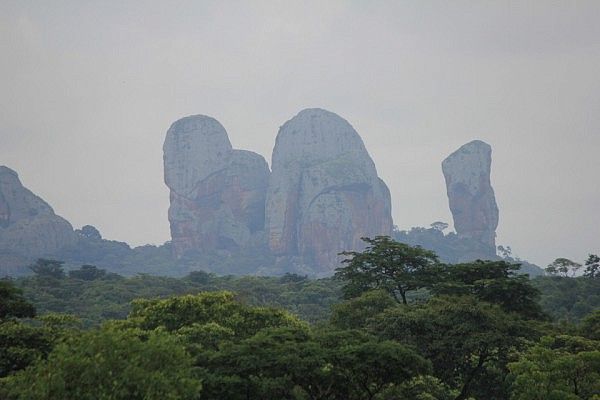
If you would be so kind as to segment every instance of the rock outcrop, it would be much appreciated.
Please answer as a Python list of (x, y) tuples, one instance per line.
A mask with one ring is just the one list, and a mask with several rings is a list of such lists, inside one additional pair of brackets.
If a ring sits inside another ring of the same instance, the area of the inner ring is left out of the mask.
[(16, 172), (4, 166), (0, 166), (0, 274), (12, 272), (39, 257), (51, 255), (60, 249), (71, 244), (76, 240), (76, 236), (70, 223), (54, 213), (53, 209), (45, 202), (22, 185)]
[(496, 249), (495, 242), (499, 213), (490, 179), (491, 169), (491, 156), (492, 150), (489, 144), (476, 140), (462, 146), (443, 161), (442, 168), (446, 183), (450, 209), (453, 216), (455, 229), (459, 237), (466, 238), (473, 241), (477, 250), (472, 254), (464, 256), (468, 258), (492, 258), (496, 256)]
[(164, 163), (165, 183), (170, 189), (170, 200), (169, 217), (174, 254), (178, 257), (190, 252), (212, 249), (234, 250), (247, 244), (255, 234), (264, 229), (265, 196), (269, 178), (269, 168), (263, 157), (253, 152), (233, 149), (226, 131), (216, 119), (202, 115), (197, 115), (181, 119), (172, 124), (168, 131), (164, 145)]
[(348, 122), (334, 113), (319, 109), (305, 109), (280, 128), (273, 151), (271, 179), (267, 196), (266, 217), (266, 233), (271, 251), (277, 256), (299, 256), (304, 264), (315, 266), (317, 273), (331, 273), (340, 261), (339, 252), (347, 250), (358, 250), (363, 248), (362, 236), (391, 235), (392, 226), (390, 193), (384, 182), (378, 177), (375, 166), (358, 134)]

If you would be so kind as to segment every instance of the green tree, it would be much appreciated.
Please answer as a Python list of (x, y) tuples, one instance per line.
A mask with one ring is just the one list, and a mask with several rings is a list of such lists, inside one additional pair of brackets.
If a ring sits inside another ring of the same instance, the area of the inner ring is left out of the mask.
[(349, 257), (342, 262), (347, 265), (336, 269), (336, 278), (344, 282), (342, 290), (346, 298), (355, 297), (366, 291), (374, 289), (384, 289), (397, 301), (407, 305), (407, 292), (421, 288), (426, 287), (439, 260), (435, 254), (418, 246), (414, 247), (398, 242), (386, 236), (379, 236), (374, 239), (362, 238), (369, 246), (362, 252), (343, 252), (342, 255)]
[(298, 379), (313, 381), (315, 391), (323, 390), (329, 382), (323, 383), (327, 376), (326, 372), (322, 376), (318, 376), (318, 366), (325, 365), (325, 359), (318, 346), (309, 344), (309, 334), (308, 329), (288, 328), (266, 329), (251, 337), (238, 342), (226, 342), (221, 345), (219, 350), (206, 354), (198, 362), (203, 372), (204, 392), (203, 396), (208, 399), (221, 399), (242, 400), (272, 398), (291, 399)]
[(585, 263), (585, 267), (584, 276), (588, 277), (589, 278), (600, 278), (600, 257), (596, 255), (592, 254), (591, 253)]
[(39, 258), (34, 264), (29, 267), (38, 277), (43, 278), (47, 278), (60, 279), (64, 278), (65, 274), (63, 268), (64, 262), (55, 260), (45, 259)]
[(373, 290), (364, 293), (360, 296), (332, 306), (332, 313), (330, 321), (333, 326), (339, 329), (357, 329), (365, 327), (370, 320), (387, 309), (398, 306), (398, 303), (385, 290)]
[(541, 277), (537, 277), (530, 282), (541, 292), (540, 303), (544, 311), (550, 315), (555, 319), (564, 322), (573, 323), (577, 322), (594, 310), (600, 308), (600, 279), (590, 279), (586, 277), (578, 277), (570, 278), (558, 276), (545, 276)]
[(430, 224), (430, 227), (441, 232), (448, 228), (449, 224), (441, 221), (437, 221)]
[(50, 313), (40, 317), (31, 323), (26, 323), (15, 320), (7, 320), (0, 323), (0, 377), (12, 374), (27, 367), (40, 358), (45, 358), (55, 344), (68, 335), (75, 332), (79, 325), (78, 320), (70, 316)]
[(75, 335), (58, 344), (49, 355), (47, 360), (41, 360), (30, 367), (4, 379), (0, 388), (0, 395), (7, 399), (46, 400), (103, 400), (196, 399), (200, 390), (200, 382), (193, 376), (192, 359), (174, 337), (158, 331), (144, 334), (142, 339), (138, 331), (102, 329), (89, 331), (79, 335)]
[(581, 268), (581, 264), (575, 262), (569, 259), (565, 258), (558, 258), (555, 260), (545, 268), (546, 272), (551, 275), (559, 275), (565, 277), (571, 276), (575, 276), (576, 272)]
[(600, 342), (572, 336), (559, 336), (557, 337), (545, 337), (537, 344), (524, 353), (517, 362), (511, 363), (509, 367), (513, 379), (511, 400), (581, 400), (597, 399), (600, 393)]
[(52, 340), (53, 338), (48, 330), (41, 327), (34, 326), (16, 321), (12, 320), (0, 323), (0, 378), (7, 376), (25, 368), (38, 359), (45, 357), (52, 348)]
[(0, 322), (5, 319), (10, 318), (30, 318), (35, 316), (35, 309), (33, 305), (24, 298), (22, 290), (14, 286), (13, 282), (7, 279), (0, 279)]
[(351, 399), (372, 399), (378, 394), (391, 385), (400, 385), (413, 379), (414, 377), (431, 373), (431, 366), (430, 362), (408, 347), (395, 341), (377, 341), (371, 340), (366, 342), (337, 348), (334, 354), (334, 367), (338, 369), (343, 378), (336, 381), (349, 386), (349, 391), (344, 398)]
[(399, 384), (410, 381), (414, 378), (431, 372), (430, 363), (410, 348), (393, 341), (380, 341), (373, 337), (357, 331), (332, 331), (312, 332), (308, 329), (288, 328), (268, 328), (243, 341), (226, 343), (214, 356), (208, 358), (204, 368), (205, 398), (234, 399), (334, 399), (361, 400), (371, 399), (390, 385)]
[(457, 400), (464, 400), (473, 394), (475, 398), (496, 399), (506, 399), (506, 387), (502, 384), (508, 372), (507, 367), (511, 354), (523, 347), (525, 339), (534, 338), (536, 333), (529, 325), (515, 314), (507, 314), (499, 306), (483, 302), (472, 296), (449, 296), (447, 297), (434, 297), (426, 304), (413, 307), (399, 307), (388, 309), (378, 316), (370, 325), (370, 331), (385, 339), (396, 340), (416, 347), (422, 355), (433, 363), (434, 375), (452, 388), (458, 391)]
[(437, 378), (429, 375), (421, 375), (399, 385), (391, 385), (376, 396), (374, 400), (453, 400), (459, 393), (451, 389)]
[(581, 322), (580, 327), (579, 326), (581, 335), (585, 337), (593, 340), (600, 341), (600, 309), (598, 309), (586, 316)]
[(91, 281), (102, 278), (106, 276), (106, 270), (100, 269), (93, 265), (83, 265), (77, 270), (71, 270), (68, 274), (70, 278), (78, 279), (87, 281)]
[(512, 248), (509, 246), (505, 246), (499, 245), (498, 244), (497, 249), (502, 257), (506, 259), (511, 258), (512, 258)]
[(129, 323), (146, 330), (152, 330), (158, 328), (163, 328), (170, 332), (194, 325), (199, 326), (211, 323), (232, 330), (238, 340), (252, 336), (262, 329), (269, 327), (304, 326), (305, 324), (296, 317), (283, 310), (265, 307), (253, 307), (247, 306), (235, 300), (233, 292), (220, 291), (222, 292), (203, 292), (196, 295), (177, 296), (166, 299), (144, 300), (135, 300), (132, 304), (132, 310), (129, 317)]
[(99, 240), (103, 238), (98, 230), (98, 229), (91, 225), (84, 225), (80, 230), (76, 230), (76, 232), (85, 237), (89, 239), (95, 239)]
[(538, 303), (540, 295), (540, 291), (532, 285), (527, 275), (519, 274), (520, 264), (512, 264), (505, 261), (483, 261), (479, 260), (474, 262), (444, 266), (440, 268), (439, 280), (432, 285), (432, 293), (440, 295), (472, 295), (481, 300), (501, 306), (504, 311), (518, 313), (527, 318), (542, 318), (546, 317)]
[(188, 274), (186, 278), (192, 282), (205, 285), (205, 284), (209, 284), (214, 277), (214, 275), (210, 273), (201, 270), (199, 271), (193, 271)]

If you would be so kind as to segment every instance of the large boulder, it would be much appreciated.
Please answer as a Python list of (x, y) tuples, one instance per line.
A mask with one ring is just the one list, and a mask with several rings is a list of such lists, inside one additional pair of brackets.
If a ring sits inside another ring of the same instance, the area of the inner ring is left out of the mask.
[(0, 274), (19, 273), (19, 269), (39, 257), (52, 255), (57, 251), (75, 242), (76, 236), (70, 223), (54, 213), (53, 209), (44, 201), (22, 185), (16, 172), (4, 166), (0, 166)]
[(491, 169), (491, 146), (479, 140), (475, 140), (464, 145), (445, 159), (442, 163), (442, 168), (446, 183), (450, 209), (453, 216), (455, 230), (459, 237), (471, 240), (476, 245), (473, 254), (465, 255), (465, 258), (494, 258), (496, 254), (495, 240), (499, 217), (499, 213), (490, 179)]
[(168, 130), (164, 146), (164, 165), (165, 183), (170, 189), (170, 200), (169, 217), (174, 255), (179, 257), (189, 252), (218, 249), (235, 250), (246, 245), (260, 231), (264, 229), (265, 196), (269, 178), (269, 168), (263, 157), (255, 153), (233, 149), (226, 131), (218, 121), (208, 116), (196, 115), (177, 120)]
[(273, 151), (271, 178), (267, 195), (266, 218), (266, 232), (271, 251), (277, 256), (298, 256), (304, 264), (315, 266), (315, 273), (330, 273), (340, 262), (339, 252), (349, 250), (359, 250), (364, 247), (360, 237), (392, 234), (392, 226), (390, 193), (384, 182), (378, 178), (375, 166), (358, 134), (347, 121), (335, 114), (321, 109), (305, 109), (280, 128)]

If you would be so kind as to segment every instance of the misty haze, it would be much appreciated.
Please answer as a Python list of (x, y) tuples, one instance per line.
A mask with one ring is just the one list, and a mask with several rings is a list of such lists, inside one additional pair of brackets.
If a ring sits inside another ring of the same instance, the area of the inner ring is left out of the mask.
[(48, 2), (0, 0), (0, 398), (13, 399), (487, 399), (600, 399), (600, 184), (597, 175), (600, 170), (600, 2), (311, 1)]

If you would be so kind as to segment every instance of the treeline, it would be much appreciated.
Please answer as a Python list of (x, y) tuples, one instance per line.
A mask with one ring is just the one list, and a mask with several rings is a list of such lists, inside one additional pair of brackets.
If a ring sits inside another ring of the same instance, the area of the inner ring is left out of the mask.
[[(333, 278), (313, 279), (289, 273), (279, 277), (255, 276), (220, 276), (202, 271), (191, 272), (184, 278), (165, 277), (142, 274), (132, 277), (124, 277), (89, 265), (67, 272), (62, 269), (59, 261), (39, 260), (32, 268), (37, 271), (31, 276), (14, 279), (13, 284), (22, 289), (26, 298), (35, 306), (39, 314), (56, 313), (70, 314), (79, 318), (85, 327), (98, 325), (108, 319), (125, 319), (131, 310), (131, 301), (138, 298), (155, 298), (211, 291), (225, 290), (233, 292), (238, 300), (249, 305), (278, 307), (286, 310), (311, 323), (325, 322), (330, 318), (331, 306), (342, 299), (341, 281)], [(600, 307), (600, 279), (591, 279), (585, 276), (575, 277), (557, 275), (535, 277), (529, 281), (540, 293), (539, 303), (543, 311), (558, 322), (563, 321), (577, 323), (586, 315)], [(409, 291), (408, 296), (413, 300), (427, 298), (428, 290)]]
[(86, 327), (97, 325), (108, 319), (125, 319), (131, 310), (131, 301), (140, 298), (156, 298), (187, 294), (195, 294), (206, 291), (226, 290), (235, 293), (235, 299), (249, 305), (278, 307), (288, 310), (307, 322), (314, 323), (328, 320), (331, 305), (339, 301), (341, 282), (331, 278), (316, 280), (293, 274), (288, 274), (278, 277), (244, 276), (220, 276), (202, 271), (191, 272), (184, 278), (164, 277), (142, 274), (132, 277), (124, 277), (86, 264), (77, 270), (64, 271), (61, 262), (50, 260), (39, 260), (32, 267), (35, 273), (31, 276), (15, 279), (14, 284), (23, 290), (25, 298), (32, 302), (40, 314), (53, 313), (66, 313), (78, 317)]
[[(560, 323), (541, 307), (540, 292), (528, 277), (518, 274), (518, 266), (500, 260), (450, 265), (441, 264), (434, 253), (381, 237), (372, 239), (364, 252), (347, 252), (347, 261), (333, 279), (311, 280), (293, 274), (280, 277), (218, 277), (198, 271), (181, 280), (146, 276), (125, 279), (88, 266), (65, 275), (59, 263), (40, 260), (35, 276), (14, 281), (0, 280), (0, 398), (13, 399), (392, 399), (599, 399), (600, 393), (600, 310), (591, 311), (576, 324), (574, 305), (584, 300), (581, 293), (567, 307), (560, 301), (568, 317)], [(116, 316), (104, 315), (101, 307), (89, 313), (96, 292), (96, 301), (122, 305), (132, 297), (147, 297), (132, 301), (130, 308), (118, 308)], [(549, 277), (546, 282), (583, 282), (597, 288), (598, 277), (571, 278)], [(84, 316), (86, 327), (74, 317), (46, 312), (57, 309)], [(93, 299), (78, 310), (77, 302), (90, 295)], [(55, 298), (56, 303), (42, 303)]]

